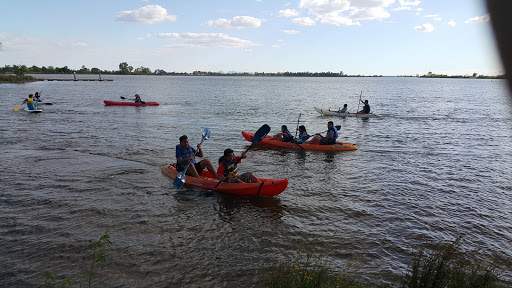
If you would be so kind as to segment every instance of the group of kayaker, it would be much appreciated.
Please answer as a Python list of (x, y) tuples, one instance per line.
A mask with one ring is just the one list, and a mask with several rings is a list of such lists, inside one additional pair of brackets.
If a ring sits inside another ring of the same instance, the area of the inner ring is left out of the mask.
[[(180, 143), (176, 147), (176, 155), (177, 163), (176, 167), (178, 172), (184, 171), (185, 167), (188, 166), (186, 174), (199, 178), (199, 173), (206, 169), (220, 181), (223, 181), (231, 183), (260, 183), (260, 180), (250, 172), (247, 172), (241, 175), (237, 173), (237, 166), (241, 159), (245, 159), (247, 157), (245, 153), (242, 153), (241, 156), (234, 156), (233, 150), (229, 148), (224, 150), (223, 156), (219, 158), (218, 163), (219, 165), (217, 171), (209, 159), (204, 159), (197, 162), (195, 157), (203, 157), (204, 154), (200, 144), (197, 145), (197, 150), (193, 148), (189, 145), (188, 137), (184, 135), (179, 138)], [(187, 165), (190, 161), (193, 165)]]
[[(261, 181), (250, 172), (238, 174), (237, 167), (241, 160), (247, 157), (246, 153), (242, 153), (241, 156), (234, 156), (234, 152), (231, 148), (227, 148), (224, 152), (223, 156), (219, 158), (217, 171), (209, 159), (205, 159), (196, 162), (196, 157), (205, 157), (200, 143), (197, 146), (197, 150), (193, 148), (189, 145), (188, 137), (184, 135), (179, 138), (180, 143), (176, 147), (176, 155), (177, 163), (176, 168), (178, 172), (182, 172), (187, 167), (185, 174), (198, 178), (201, 172), (206, 169), (220, 181), (232, 183), (261, 183)], [(312, 144), (317, 143), (321, 145), (331, 145), (335, 144), (338, 137), (338, 132), (332, 121), (329, 121), (327, 125), (328, 129), (325, 137), (318, 133), (313, 137), (307, 134), (306, 126), (300, 125), (297, 129), (300, 135), (295, 139), (290, 133), (286, 125), (282, 125), (281, 132), (274, 135), (268, 140), (279, 140), (283, 142), (290, 142), (300, 144)], [(192, 165), (186, 165), (190, 162)]]
[(291, 134), (288, 129), (286, 125), (282, 125), (281, 132), (276, 134), (267, 140), (279, 140), (283, 142), (290, 142), (300, 144), (312, 144), (317, 143), (321, 145), (331, 145), (335, 144), (338, 137), (338, 132), (332, 121), (328, 121), (328, 128), (326, 136), (323, 136), (319, 133), (315, 134), (312, 139), (307, 133), (306, 127), (304, 125), (300, 125), (297, 129), (299, 136), (295, 139)]
[[(364, 101), (360, 99), (360, 102), (364, 104), (362, 110), (357, 112), (359, 114), (369, 114), (371, 110), (370, 107), (368, 100), (366, 100)], [(339, 110), (338, 113), (347, 113), (348, 105), (346, 104), (344, 104), (342, 109)]]

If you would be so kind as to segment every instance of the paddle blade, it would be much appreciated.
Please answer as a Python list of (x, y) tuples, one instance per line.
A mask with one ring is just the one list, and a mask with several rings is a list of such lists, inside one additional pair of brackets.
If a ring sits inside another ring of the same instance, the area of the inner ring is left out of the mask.
[(174, 180), (173, 183), (174, 186), (179, 189), (185, 184), (186, 178), (185, 171), (181, 171)]
[(125, 97), (121, 96), (119, 97), (122, 99), (127, 99)]
[(334, 127), (338, 130), (342, 129), (341, 128), (341, 125), (337, 125)]
[(15, 106), (14, 111), (18, 111), (21, 106), (22, 105), (20, 105), (16, 107)]
[(266, 124), (265, 124), (257, 130), (254, 135), (252, 139), (252, 145), (255, 145), (263, 140), (271, 130), (270, 126)]
[(209, 139), (211, 134), (209, 130), (206, 128), (205, 127), (203, 134), (202, 133), (202, 138), (203, 140), (207, 140)]

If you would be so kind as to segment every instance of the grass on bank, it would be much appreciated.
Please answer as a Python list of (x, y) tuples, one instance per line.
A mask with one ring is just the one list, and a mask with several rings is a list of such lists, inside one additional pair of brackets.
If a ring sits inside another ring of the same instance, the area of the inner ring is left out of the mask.
[(10, 75), (0, 75), (0, 83), (22, 83), (38, 81), (37, 79), (31, 76), (27, 76), (23, 75), (24, 76)]
[[(506, 283), (500, 279), (501, 270), (496, 264), (480, 262), (473, 254), (460, 252), (460, 238), (453, 242), (433, 247), (426, 251), (420, 250), (416, 255), (402, 281), (401, 287), (408, 288), (488, 288), (511, 287), (511, 283)], [(345, 267), (339, 268), (334, 267), (328, 259), (328, 255), (315, 256), (304, 252), (299, 252), (295, 258), (288, 262), (281, 262), (270, 267), (267, 275), (266, 286), (273, 288), (302, 287), (306, 288), (327, 287), (345, 288), (370, 287), (360, 276), (361, 265), (352, 260)], [(389, 287), (373, 283), (372, 287)]]

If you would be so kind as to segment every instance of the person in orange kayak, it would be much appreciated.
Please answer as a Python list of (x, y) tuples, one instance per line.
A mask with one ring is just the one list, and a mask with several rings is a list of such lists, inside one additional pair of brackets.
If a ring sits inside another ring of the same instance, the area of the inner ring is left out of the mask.
[(338, 132), (332, 121), (328, 121), (328, 130), (326, 136), (323, 136), (319, 134), (316, 134), (312, 139), (305, 142), (305, 143), (309, 144), (318, 143), (321, 145), (330, 145), (335, 144), (338, 137)]
[(206, 159), (196, 162), (195, 156), (202, 157), (204, 154), (200, 144), (197, 145), (197, 150), (193, 148), (189, 145), (188, 136), (184, 135), (179, 138), (180, 144), (176, 146), (177, 171), (182, 172), (190, 161), (191, 163), (187, 169), (186, 174), (194, 177), (199, 178), (199, 174), (206, 168), (212, 175), (216, 175), (217, 173), (210, 160)]
[(240, 175), (237, 172), (237, 165), (241, 160), (247, 157), (244, 151), (240, 156), (234, 156), (234, 151), (229, 148), (224, 151), (224, 155), (218, 159), (219, 165), (216, 176), (222, 181), (225, 181), (231, 183), (261, 183), (261, 181), (250, 172), (247, 172)]
[(274, 140), (278, 139), (282, 141), (283, 142), (291, 142), (293, 139), (294, 138), (288, 130), (287, 126), (286, 125), (282, 125), (281, 132), (274, 135), (273, 137), (269, 138), (269, 140)]

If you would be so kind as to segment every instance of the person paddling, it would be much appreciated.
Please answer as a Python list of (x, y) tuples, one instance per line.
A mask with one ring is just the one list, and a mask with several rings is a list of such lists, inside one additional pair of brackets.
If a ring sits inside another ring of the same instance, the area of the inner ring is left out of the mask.
[(291, 142), (293, 139), (294, 138), (288, 130), (287, 126), (286, 125), (282, 125), (281, 132), (274, 135), (273, 137), (269, 138), (269, 140), (274, 140), (278, 139), (282, 141), (283, 142)]
[(309, 139), (312, 136), (308, 135), (305, 125), (300, 125), (298, 128), (299, 133), (298, 138), (293, 140), (292, 142), (299, 144), (305, 143), (305, 141)]
[(348, 112), (347, 109), (348, 109), (348, 105), (346, 104), (345, 103), (342, 109), (337, 112), (342, 113), (347, 113)]
[(364, 114), (369, 114), (371, 110), (370, 107), (369, 103), (368, 105), (368, 100), (365, 100), (364, 102), (361, 100), (360, 100), (364, 105), (362, 110), (357, 113)]
[(194, 177), (199, 178), (199, 174), (206, 168), (213, 175), (217, 174), (215, 169), (209, 159), (204, 159), (196, 163), (195, 156), (202, 157), (204, 154), (200, 144), (197, 145), (197, 151), (189, 145), (188, 136), (184, 135), (179, 138), (180, 143), (176, 147), (177, 171), (180, 172), (184, 170), (188, 162), (190, 162), (194, 165), (188, 165), (187, 169), (186, 174)]
[(27, 106), (28, 110), (35, 110), (36, 108), (36, 103), (34, 97), (33, 99), (33, 94), (29, 94), (28, 98), (23, 101), (23, 103), (27, 103)]
[(34, 96), (36, 101), (38, 102), (42, 102), (43, 98), (42, 100), (41, 96), (39, 92), (35, 92), (35, 95)]
[(142, 103), (141, 97), (137, 94), (135, 94), (135, 103)]
[(335, 144), (338, 137), (338, 132), (332, 121), (328, 121), (328, 130), (326, 136), (323, 136), (319, 134), (316, 134), (312, 139), (305, 142), (305, 143), (309, 144), (318, 143), (321, 145), (331, 145)]
[(219, 165), (216, 176), (221, 180), (218, 181), (223, 181), (231, 183), (261, 183), (261, 181), (250, 172), (247, 172), (240, 175), (237, 172), (237, 164), (240, 163), (241, 159), (245, 159), (247, 157), (245, 152), (242, 153), (241, 156), (234, 156), (234, 151), (229, 148), (224, 150), (224, 155), (218, 159)]

